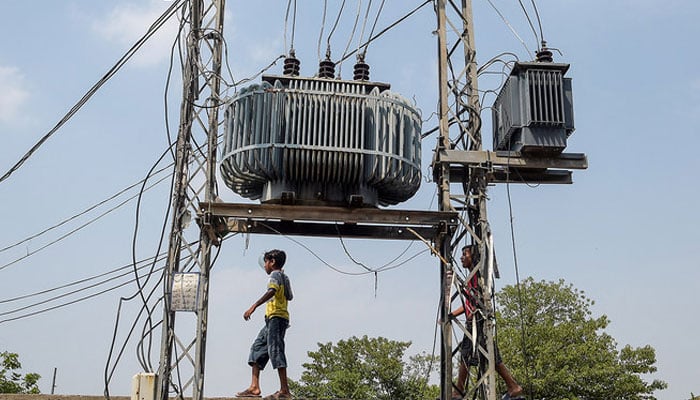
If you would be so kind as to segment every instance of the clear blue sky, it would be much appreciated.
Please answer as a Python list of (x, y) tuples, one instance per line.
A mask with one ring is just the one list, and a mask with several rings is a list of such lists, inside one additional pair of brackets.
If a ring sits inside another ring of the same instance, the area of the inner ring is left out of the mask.
[[(680, 400), (700, 392), (697, 342), (700, 265), (695, 253), (700, 213), (697, 206), (699, 157), (700, 79), (695, 39), (699, 36), (700, 3), (693, 0), (539, 0), (538, 4), (546, 41), (563, 52), (555, 59), (572, 64), (569, 76), (573, 77), (576, 126), (568, 151), (588, 154), (590, 169), (574, 174), (574, 186), (511, 187), (520, 275), (549, 280), (564, 278), (596, 301), (593, 313), (607, 315), (612, 322), (608, 330), (621, 345), (652, 345), (657, 351), (658, 378), (668, 381), (670, 388), (657, 394), (661, 400)], [(259, 253), (274, 246), (286, 249), (296, 293), (288, 339), (291, 378), (299, 378), (306, 351), (317, 349), (315, 344), (364, 334), (413, 341), (409, 354), (432, 350), (438, 287), (437, 260), (424, 254), (398, 268), (379, 275), (375, 294), (373, 276), (352, 277), (335, 273), (307, 250), (286, 238), (254, 236), (227, 240), (211, 277), (206, 395), (228, 396), (247, 385), (249, 373), (245, 362), (249, 345), (263, 321), (261, 312), (245, 323), (241, 313), (261, 294), (267, 278), (256, 264)], [(0, 185), (0, 249), (15, 243), (80, 212), (141, 179), (167, 146), (163, 102), (170, 48), (176, 29), (171, 23), (16, 173)], [(4, 173), (34, 143), (49, 130), (116, 61), (170, 3), (163, 1), (0, 1), (0, 139), (0, 170)], [(131, 296), (137, 288), (131, 285), (85, 301), (20, 320), (0, 323), (0, 349), (20, 353), (25, 370), (42, 374), (40, 389), (48, 394), (54, 367), (58, 369), (56, 394), (100, 394), (120, 296)], [(127, 265), (131, 260), (135, 205), (133, 201), (56, 244), (0, 270), (0, 301), (41, 291)], [(393, 90), (415, 100), (427, 120), (437, 107), (435, 16), (428, 6), (368, 48), (372, 79), (391, 83)], [(229, 59), (235, 79), (251, 76), (284, 52), (284, 0), (257, 2), (228, 0), (225, 30)], [(501, 52), (515, 52), (522, 61), (532, 57), (486, 0), (474, 0), (478, 59), (482, 63)], [(315, 73), (323, 1), (302, 1), (299, 6), (295, 44), (305, 77)], [(141, 208), (136, 258), (153, 256), (168, 200), (166, 182), (147, 192)], [(497, 286), (515, 283), (505, 187), (492, 187), (489, 214), (495, 235), (502, 277)], [(406, 243), (347, 241), (351, 255), (369, 265), (380, 267), (406, 248)], [(16, 260), (99, 215), (98, 211), (0, 254), (0, 266)], [(327, 262), (346, 271), (362, 271), (346, 255), (338, 239), (298, 239)], [(538, 44), (517, 1), (492, 0), (532, 52)], [(112, 394), (129, 394), (130, 376), (140, 371), (132, 340), (118, 364), (111, 388)], [(357, 1), (349, 1), (331, 41), (334, 58), (343, 53), (357, 11)], [(420, 3), (416, 1), (388, 2), (377, 26), (381, 29)], [(400, 207), (435, 210), (433, 183), (426, 182), (416, 197)], [(141, 303), (133, 301), (124, 305), (116, 343), (122, 343)], [(22, 312), (0, 315), (1, 320), (70, 301), (120, 283), (123, 279)], [(168, 96), (171, 127), (176, 126), (181, 85), (175, 77)], [(50, 296), (0, 304), (0, 313), (6, 313)], [(322, 51), (340, 2), (330, 2)], [(423, 141), (426, 178), (435, 137)], [(272, 371), (263, 372), (263, 390), (272, 392), (277, 384)], [(221, 197), (232, 202), (238, 199), (222, 185)], [(421, 243), (414, 243), (406, 255), (423, 251)], [(483, 79), (480, 89), (493, 89), (494, 81)], [(159, 343), (155, 341), (152, 359), (157, 364)], [(350, 77), (351, 64), (342, 67), (343, 78)], [(433, 116), (423, 126), (427, 130), (437, 123)], [(116, 199), (100, 210), (104, 211), (118, 204)], [(531, 2), (525, 2), (528, 12), (534, 18)], [(485, 143), (490, 143), (489, 129), (484, 130)], [(279, 63), (270, 73), (282, 73)]]

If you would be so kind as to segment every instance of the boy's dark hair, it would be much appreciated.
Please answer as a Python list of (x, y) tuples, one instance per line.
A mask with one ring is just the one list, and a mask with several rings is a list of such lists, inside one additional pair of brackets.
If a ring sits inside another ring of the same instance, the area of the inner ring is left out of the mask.
[(476, 256), (477, 250), (477, 245), (475, 244), (470, 244), (462, 247), (462, 251), (466, 250), (467, 248), (470, 252), (472, 256)]
[(264, 255), (264, 259), (267, 260), (274, 260), (277, 267), (281, 269), (284, 265), (286, 261), (286, 254), (284, 251), (276, 249), (272, 249), (274, 250), (267, 251)]
[(472, 265), (474, 265), (478, 264), (480, 258), (479, 257), (478, 245), (476, 244), (470, 244), (462, 247), (462, 251), (466, 250), (467, 248), (470, 252), (472, 259)]

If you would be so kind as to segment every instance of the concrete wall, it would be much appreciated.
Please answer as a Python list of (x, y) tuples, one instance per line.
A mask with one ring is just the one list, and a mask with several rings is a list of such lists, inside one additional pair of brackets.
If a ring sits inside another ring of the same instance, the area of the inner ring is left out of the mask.
[[(0, 394), (0, 400), (105, 400), (104, 396), (92, 396), (70, 395), (61, 395), (39, 394), (34, 395), (32, 394)], [(110, 396), (110, 400), (130, 400), (130, 397), (126, 396)]]
[[(0, 400), (105, 400), (104, 396), (94, 396), (72, 395), (61, 395), (39, 394), (34, 395), (30, 394), (0, 394)], [(131, 400), (130, 396), (110, 396), (110, 400)], [(238, 398), (216, 397), (214, 398), (205, 398), (205, 400), (234, 400)], [(295, 398), (295, 400), (305, 400), (300, 398)], [(334, 399), (337, 400), (344, 400), (342, 399)], [(246, 399), (250, 400), (250, 398)], [(305, 399), (309, 400), (313, 399)]]
[[(93, 396), (71, 395), (61, 395), (39, 394), (34, 395), (30, 394), (0, 394), (0, 400), (105, 400), (105, 396)], [(130, 396), (110, 396), (110, 400), (130, 400)], [(205, 400), (233, 400), (235, 399), (219, 397), (220, 398), (208, 398)]]

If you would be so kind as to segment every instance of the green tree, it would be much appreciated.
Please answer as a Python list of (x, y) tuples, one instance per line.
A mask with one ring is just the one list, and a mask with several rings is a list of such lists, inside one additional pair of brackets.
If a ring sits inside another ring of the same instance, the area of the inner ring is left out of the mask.
[(0, 393), (9, 393), (36, 394), (40, 393), (37, 385), (40, 375), (35, 373), (28, 373), (24, 376), (16, 370), (22, 369), (18, 354), (5, 351), (0, 354), (0, 358), (2, 362), (2, 370), (0, 370)]
[[(528, 277), (519, 288), (507, 285), (496, 295), (500, 310), (497, 314), (498, 340), (500, 350), (507, 365), (521, 382), (527, 394), (531, 390), (533, 399), (597, 399), (650, 400), (655, 399), (654, 392), (666, 388), (667, 384), (661, 380), (645, 381), (645, 375), (656, 372), (655, 349), (649, 345), (636, 348), (626, 345), (619, 351), (613, 337), (603, 331), (609, 324), (608, 316), (593, 317), (590, 308), (594, 303), (584, 293), (561, 280), (557, 282), (536, 281)], [(521, 328), (521, 307), (524, 332)], [(525, 353), (523, 356), (523, 338), (525, 342)]]
[(403, 362), (404, 354), (411, 343), (394, 341), (381, 337), (372, 339), (365, 336), (358, 338), (354, 336), (346, 340), (340, 340), (335, 346), (331, 343), (319, 344), (318, 350), (308, 352), (311, 361), (303, 364), (304, 370), (299, 382), (291, 382), (291, 388), (296, 396), (323, 399), (331, 398), (379, 400), (406, 399), (405, 400), (435, 398), (439, 395), (439, 387), (427, 383), (433, 357), (424, 353), (409, 358), (408, 362)]

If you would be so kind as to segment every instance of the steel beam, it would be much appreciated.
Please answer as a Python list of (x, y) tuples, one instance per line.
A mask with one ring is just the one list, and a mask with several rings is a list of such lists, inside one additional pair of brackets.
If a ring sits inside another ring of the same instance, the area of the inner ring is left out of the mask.
[(451, 164), (493, 166), (527, 169), (575, 169), (582, 170), (588, 168), (588, 162), (585, 154), (577, 153), (563, 153), (546, 157), (539, 157), (523, 155), (517, 152), (498, 151), (498, 152), (480, 150), (479, 151), (441, 150), (438, 155), (438, 161)]
[(340, 237), (347, 238), (374, 239), (401, 240), (418, 240), (423, 239), (432, 240), (447, 226), (443, 224), (428, 228), (424, 227), (381, 226), (369, 225), (341, 224), (325, 224), (306, 222), (306, 223), (282, 221), (268, 221), (233, 219), (226, 223), (230, 232), (263, 234), (305, 236), (336, 238)]
[(407, 210), (390, 210), (367, 208), (296, 206), (273, 204), (211, 203), (203, 202), (199, 204), (198, 220), (220, 221), (219, 226), (214, 228), (213, 236), (222, 236), (230, 232), (244, 233), (277, 234), (324, 237), (339, 237), (402, 240), (415, 240), (419, 238), (433, 240), (447, 228), (454, 229), (459, 223), (457, 212), (442, 212)]
[(217, 203), (199, 202), (199, 214), (209, 213), (214, 216), (250, 219), (297, 221), (311, 221), (345, 223), (388, 224), (414, 226), (426, 225), (430, 226), (445, 222), (457, 225), (457, 213), (453, 212), (389, 209), (337, 207), (325, 206), (321, 207), (301, 205), (261, 204), (226, 203)]

